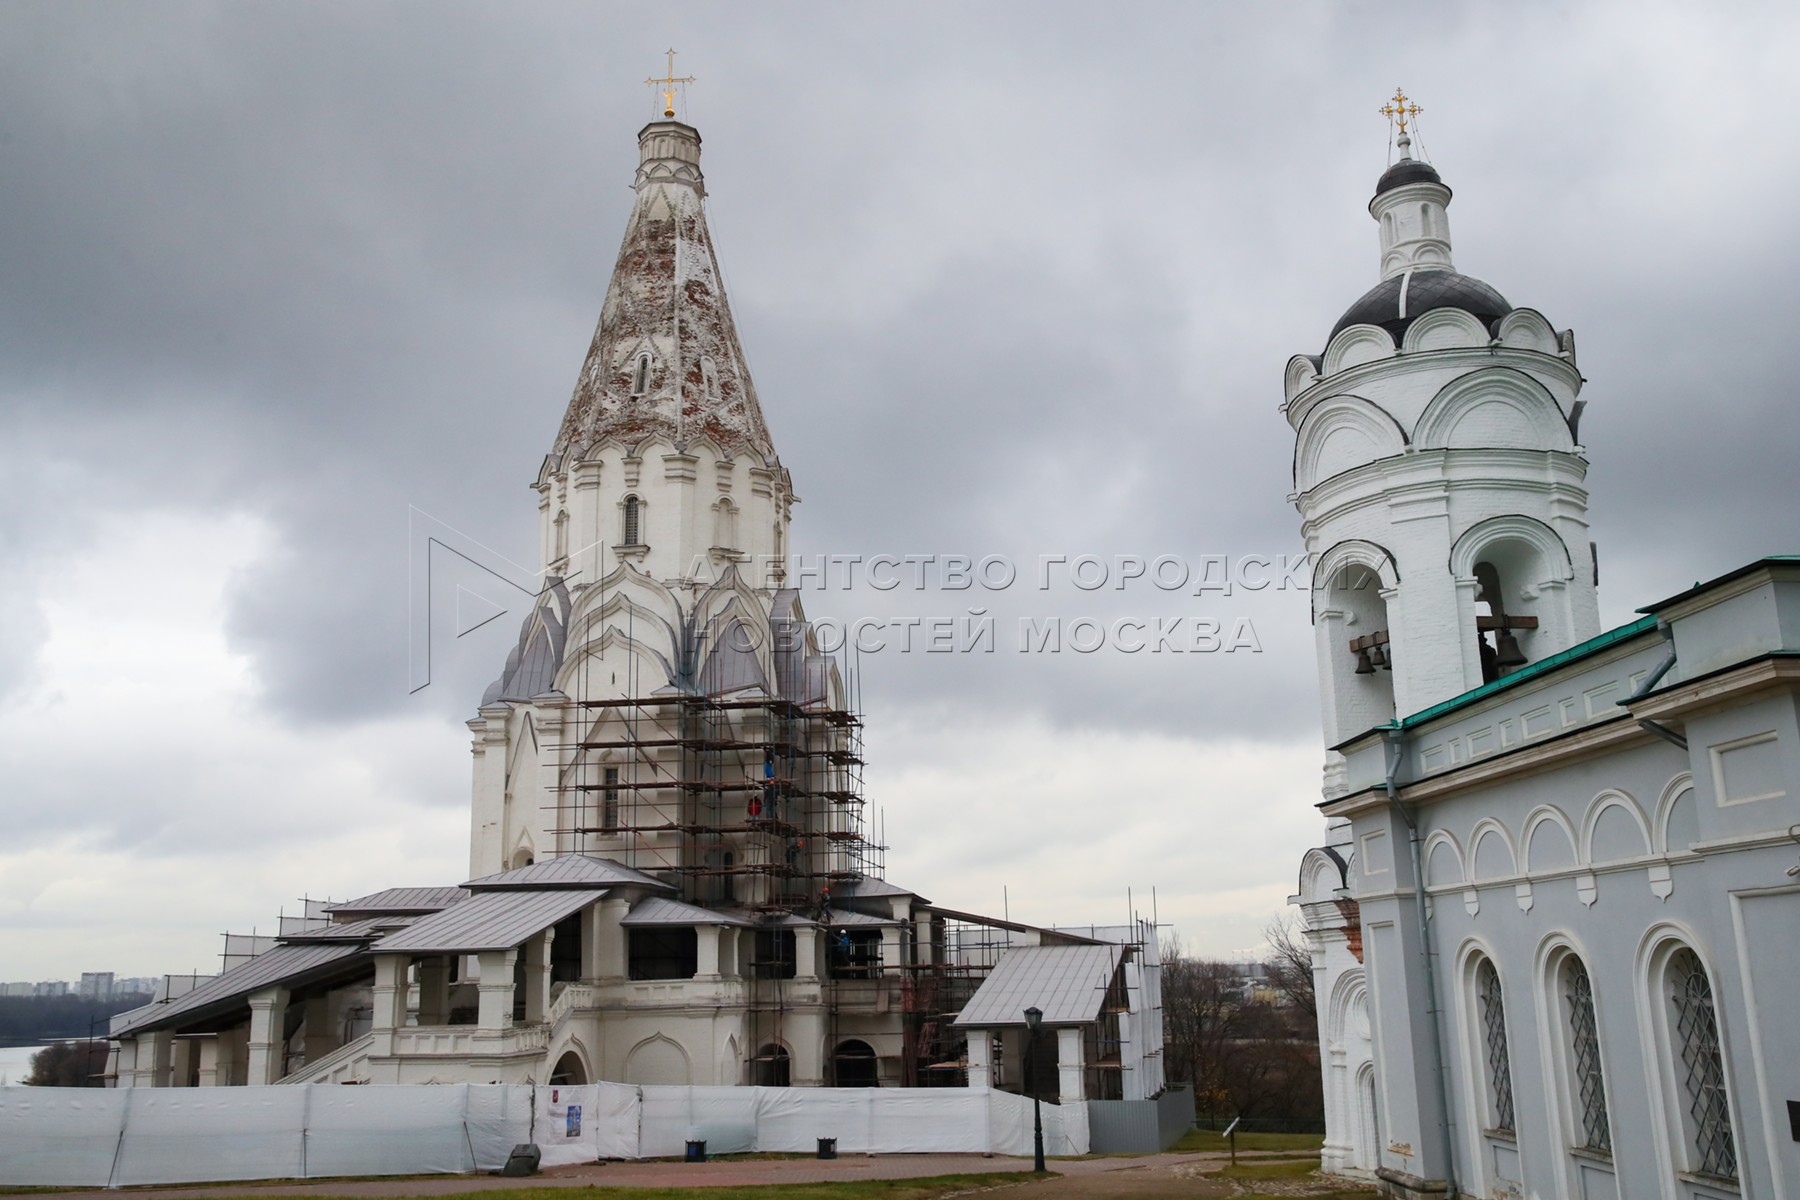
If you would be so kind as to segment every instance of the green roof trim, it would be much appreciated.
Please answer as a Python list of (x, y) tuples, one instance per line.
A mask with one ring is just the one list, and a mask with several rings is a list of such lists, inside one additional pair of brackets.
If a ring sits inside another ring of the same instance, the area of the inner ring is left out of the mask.
[(1654, 630), (1658, 620), (1653, 614), (1613, 629), (1544, 659), (1531, 663), (1508, 675), (1446, 700), (1392, 724), (1388, 728), (1410, 729), (1457, 709), (1621, 642)]

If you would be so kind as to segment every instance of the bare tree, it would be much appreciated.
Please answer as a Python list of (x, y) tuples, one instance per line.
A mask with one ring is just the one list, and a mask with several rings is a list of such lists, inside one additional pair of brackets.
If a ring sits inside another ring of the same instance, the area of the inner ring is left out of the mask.
[(1309, 957), (1295, 930), (1276, 920), (1270, 924), (1271, 960), (1264, 964), (1263, 978), (1274, 988), (1276, 999), (1249, 981), (1253, 964), (1232, 964), (1183, 956), (1179, 942), (1167, 943), (1162, 950), (1166, 1062), (1171, 1081), (1192, 1083), (1198, 1110), (1207, 1116), (1259, 1118), (1294, 1124), (1317, 1123), (1323, 1115)]
[(1305, 1014), (1309, 1021), (1316, 1022), (1317, 1009), (1312, 958), (1297, 918), (1290, 913), (1273, 917), (1263, 930), (1269, 953), (1263, 962), (1271, 985), (1286, 1002)]

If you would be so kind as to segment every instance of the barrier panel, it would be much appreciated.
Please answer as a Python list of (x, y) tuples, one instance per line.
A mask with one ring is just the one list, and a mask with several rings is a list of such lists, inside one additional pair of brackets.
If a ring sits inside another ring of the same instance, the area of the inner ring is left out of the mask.
[(116, 1163), (108, 1186), (119, 1187), (172, 1181), (198, 1182), (301, 1177), (307, 1088), (183, 1088), (129, 1089)]
[(129, 1092), (92, 1089), (68, 1089), (13, 1086), (0, 1088), (0, 1184), (16, 1186), (54, 1186), (105, 1187), (110, 1180), (122, 1129)]
[[(688, 1141), (705, 1141), (709, 1154), (752, 1152), (814, 1153), (821, 1138), (835, 1139), (839, 1153), (991, 1153), (1028, 1157), (1032, 1151), (1032, 1104), (1027, 1098), (983, 1088), (886, 1089), (642, 1086), (603, 1083), (574, 1086), (473, 1084), (121, 1089), (0, 1088), (0, 1185), (102, 1187), (260, 1179), (472, 1172), (501, 1168), (514, 1144), (536, 1142), (547, 1165), (682, 1155)], [(1087, 1105), (1043, 1105), (1046, 1154), (1079, 1155), (1089, 1150)]]

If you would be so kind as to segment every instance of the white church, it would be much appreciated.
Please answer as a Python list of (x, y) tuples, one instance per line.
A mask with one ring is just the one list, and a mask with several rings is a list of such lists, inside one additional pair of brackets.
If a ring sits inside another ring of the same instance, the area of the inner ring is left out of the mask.
[(116, 1086), (187, 1087), (321, 1083), (529, 1082), (864, 1087), (988, 1086), (1018, 1092), (1025, 1082), (1026, 1006), (1044, 1009), (1034, 1090), (1050, 1101), (1146, 1100), (1163, 1092), (1156, 932), (1148, 924), (1059, 930), (954, 911), (888, 881), (863, 819), (861, 720), (785, 578), (794, 487), (776, 452), (737, 336), (707, 225), (698, 131), (667, 113), (641, 130), (634, 200), (599, 322), (561, 426), (536, 478), (544, 589), (474, 720), (470, 878), (456, 886), (402, 886), (311, 909), (213, 975), (114, 1021)]
[(1319, 354), (1289, 360), (1283, 410), (1295, 433), (1294, 497), (1315, 564), (1312, 611), (1327, 753), (1323, 787), (1327, 843), (1304, 856), (1298, 895), (1314, 957), (1328, 1130), (1324, 1167), (1373, 1177), (1389, 1197), (1524, 1196), (1581, 1200), (1778, 1200), (1800, 1189), (1800, 1028), (1782, 1006), (1800, 992), (1800, 558), (1767, 558), (1642, 609), (1640, 620), (1604, 631), (1597, 620), (1597, 556), (1590, 541), (1574, 335), (1453, 267), (1447, 213), (1451, 192), (1431, 165), (1413, 157), (1403, 121), (1397, 161), (1380, 177), (1368, 209), (1379, 227), (1380, 282), (1343, 313)]

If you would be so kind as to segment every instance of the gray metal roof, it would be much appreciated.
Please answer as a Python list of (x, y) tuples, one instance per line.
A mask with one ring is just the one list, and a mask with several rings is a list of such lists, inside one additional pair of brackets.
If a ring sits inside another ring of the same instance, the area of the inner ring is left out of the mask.
[(281, 936), (281, 941), (288, 944), (346, 941), (369, 941), (406, 926), (420, 919), (419, 915), (394, 913), (361, 918), (353, 921), (325, 924), (316, 928)]
[(867, 877), (833, 884), (832, 891), (835, 896), (862, 899), (910, 896), (922, 899), (918, 893), (897, 886), (885, 880)]
[(413, 887), (391, 888), (349, 901), (327, 905), (324, 910), (335, 915), (352, 914), (401, 913), (421, 914), (438, 911), (467, 899), (468, 894), (461, 886), (443, 887)]
[(754, 922), (732, 913), (706, 909), (664, 897), (652, 897), (644, 900), (632, 908), (620, 923), (626, 926), (680, 926), (703, 925), (753, 926)]
[(1119, 962), (1120, 947), (1106, 945), (1017, 947), (1003, 953), (992, 971), (954, 1022), (960, 1027), (1024, 1026), (1023, 1010), (1034, 1005), (1042, 1010), (1044, 1025), (1084, 1024), (1096, 1020)]
[(509, 891), (483, 893), (442, 912), (421, 919), (413, 925), (378, 941), (370, 948), (373, 953), (445, 954), (509, 949), (607, 894), (604, 888), (583, 890)]
[(676, 891), (674, 886), (645, 873), (610, 860), (590, 855), (574, 854), (545, 859), (530, 865), (467, 881), (464, 887), (476, 892), (503, 889), (526, 889), (585, 888), (619, 886), (649, 887), (664, 891)]
[(121, 1016), (112, 1031), (113, 1037), (189, 1023), (210, 1013), (243, 1005), (250, 994), (276, 985), (310, 981), (307, 977), (333, 973), (322, 968), (349, 968), (369, 956), (362, 943), (282, 944), (203, 982), (179, 998), (165, 1003), (148, 1005)]
[(829, 908), (825, 919), (819, 923), (828, 928), (839, 928), (855, 926), (897, 926), (907, 923), (890, 917), (878, 917), (845, 909)]

